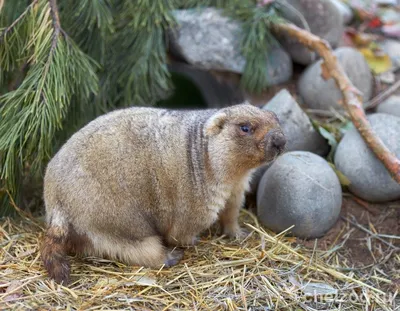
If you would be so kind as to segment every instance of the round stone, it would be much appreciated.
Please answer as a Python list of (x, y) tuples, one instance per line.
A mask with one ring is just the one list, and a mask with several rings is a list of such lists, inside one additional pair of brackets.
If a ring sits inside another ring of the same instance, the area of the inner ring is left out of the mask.
[(343, 18), (344, 25), (345, 24), (349, 24), (353, 18), (353, 14), (352, 10), (349, 5), (340, 0), (330, 0), (336, 7), (339, 11)]
[[(400, 184), (393, 180), (385, 167), (366, 144), (361, 136), (355, 128), (354, 128), (345, 133), (337, 148), (334, 159), (336, 167), (350, 180), (349, 190), (359, 197), (367, 201), (374, 202), (385, 202), (400, 199)], [(391, 151), (399, 158), (400, 156), (400, 140), (399, 136), (400, 130), (400, 118), (398, 117), (382, 113), (376, 113), (367, 117), (375, 133)]]
[[(304, 102), (304, 105), (310, 108), (315, 109), (330, 110), (330, 107), (340, 110), (344, 108), (338, 103), (343, 99), (342, 95), (333, 78), (326, 80), (321, 75), (322, 71), (321, 66), (323, 60), (320, 60), (309, 66), (301, 76), (298, 83), (299, 92)], [(369, 67), (365, 59), (361, 53), (353, 48), (347, 47), (337, 48), (334, 53), (345, 72), (354, 85), (363, 95), (364, 102), (371, 98), (373, 88), (373, 77)]]
[[(337, 47), (344, 31), (343, 17), (336, 5), (330, 1), (324, 0), (285, 0), (278, 2), (281, 15), (288, 20), (297, 26), (302, 28), (306, 28), (305, 21), (310, 31), (310, 32), (327, 41), (333, 49)], [(296, 39), (287, 34), (279, 33), (277, 36), (283, 47), (288, 51), (294, 62), (304, 65), (308, 65), (316, 59), (317, 55), (302, 44)]]
[[(238, 21), (224, 15), (222, 10), (211, 8), (195, 8), (197, 9), (179, 10), (172, 11), (177, 22), (177, 27), (170, 31), (170, 51), (175, 56), (183, 59), (188, 63), (199, 69), (206, 70), (226, 71), (241, 74), (245, 71), (246, 65), (246, 60), (241, 51), (241, 40), (243, 35), (242, 24)], [(265, 59), (267, 85), (270, 86), (286, 82), (292, 77), (293, 71), (292, 58), (278, 43), (270, 47)]]
[(380, 113), (384, 113), (400, 117), (400, 96), (396, 95), (393, 95), (387, 99), (377, 107), (377, 112)]
[(272, 98), (262, 109), (273, 111), (277, 115), (284, 133), (287, 139), (286, 151), (308, 151), (323, 156), (328, 154), (329, 150), (329, 146), (326, 140), (316, 131), (309, 118), (296, 101), (285, 88), (283, 89)]
[(303, 151), (293, 151), (285, 154), (278, 158), (266, 172), (259, 183), (257, 197), (257, 214), (262, 224), (276, 232), (280, 232), (294, 225), (290, 232), (294, 235), (303, 238), (315, 238), (323, 236), (336, 222), (340, 213), (342, 201), (342, 191), (338, 177), (328, 163), (321, 157), (312, 153)]

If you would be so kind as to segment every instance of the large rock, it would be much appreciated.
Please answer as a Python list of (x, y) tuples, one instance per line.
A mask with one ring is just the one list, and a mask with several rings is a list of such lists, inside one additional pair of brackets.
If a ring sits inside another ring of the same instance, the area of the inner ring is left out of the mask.
[[(400, 184), (393, 180), (381, 161), (377, 159), (373, 153), (366, 144), (356, 129), (354, 128), (345, 133), (337, 148), (334, 159), (336, 167), (352, 182), (349, 186), (350, 191), (361, 198), (368, 201), (375, 202), (383, 202), (400, 199)], [(400, 118), (382, 113), (377, 113), (367, 117), (373, 129), (387, 147), (399, 158), (400, 156)]]
[[(284, 0), (279, 2), (281, 3), (280, 8), (282, 16), (299, 27), (305, 28), (303, 21), (307, 22), (310, 31), (314, 34), (326, 40), (333, 48), (337, 47), (344, 31), (343, 17), (336, 5), (328, 0)], [(302, 44), (289, 35), (280, 33), (276, 36), (284, 48), (288, 51), (294, 62), (305, 65), (309, 64), (316, 60), (316, 54), (312, 52)], [(304, 19), (300, 18), (299, 15), (305, 18)]]
[[(199, 9), (181, 10), (174, 11), (174, 16), (178, 23), (178, 27), (171, 32), (171, 49), (173, 53), (182, 58), (199, 69), (227, 71), (238, 73), (243, 73), (246, 65), (246, 60), (240, 51), (240, 47), (242, 35), (241, 24), (222, 14), (220, 10), (213, 8), (209, 8)], [(276, 44), (266, 56), (265, 66), (267, 66), (267, 77), (268, 85), (274, 85), (288, 81), (292, 76), (292, 61), (288, 53)]]
[(286, 89), (284, 89), (274, 96), (262, 109), (272, 111), (276, 113), (280, 121), (284, 133), (287, 139), (286, 151), (308, 151), (325, 156), (329, 151), (329, 146), (327, 142), (314, 128), (308, 116), (301, 108), (295, 100)]
[(396, 40), (389, 39), (385, 39), (381, 44), (382, 47), (384, 51), (388, 54), (392, 61), (393, 65), (396, 69), (400, 67), (400, 41)]
[[(330, 148), (327, 142), (314, 128), (308, 116), (301, 108), (295, 100), (286, 89), (283, 89), (270, 100), (262, 109), (272, 111), (276, 113), (279, 119), (282, 128), (287, 140), (286, 148), (286, 152), (295, 151), (308, 151), (323, 156), (327, 155)], [(267, 169), (270, 165), (264, 165), (256, 170), (250, 182), (250, 190), (247, 196), (247, 202), (254, 202), (255, 200), (258, 184)]]
[[(322, 69), (321, 68), (322, 60), (320, 60), (309, 66), (301, 76), (298, 83), (298, 89), (300, 94), (303, 99), (306, 106), (310, 108), (317, 109), (328, 110), (332, 107), (339, 110), (343, 109), (339, 103), (342, 99), (342, 95), (333, 78), (326, 80), (321, 76)], [(346, 47), (342, 47), (334, 51), (334, 53), (349, 78), (358, 90), (362, 92), (364, 101), (367, 101), (371, 97), (373, 89), (373, 77), (369, 67), (365, 59), (361, 53), (354, 48)]]
[(340, 0), (330, 0), (337, 8), (342, 16), (344, 24), (349, 24), (353, 18), (353, 14), (352, 10), (347, 4)]
[(400, 117), (400, 96), (394, 95), (393, 95), (387, 99), (377, 107), (377, 112), (380, 113), (384, 113)]
[(337, 176), (328, 163), (320, 156), (308, 152), (296, 151), (285, 154), (278, 158), (266, 172), (260, 182), (257, 195), (257, 213), (261, 223), (275, 232), (280, 232), (295, 224), (295, 226), (291, 231), (294, 235), (303, 238), (312, 238), (321, 237), (334, 225), (338, 218), (341, 210), (342, 198), (341, 186)]

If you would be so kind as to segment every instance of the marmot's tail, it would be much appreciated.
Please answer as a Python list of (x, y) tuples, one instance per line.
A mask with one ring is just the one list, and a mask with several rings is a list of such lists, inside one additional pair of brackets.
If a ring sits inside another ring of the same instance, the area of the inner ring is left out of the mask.
[(54, 279), (58, 283), (62, 283), (65, 285), (69, 283), (70, 265), (67, 256), (68, 225), (55, 225), (50, 223), (45, 234), (41, 248), (41, 258), (43, 262), (44, 266), (48, 273), (50, 277)]

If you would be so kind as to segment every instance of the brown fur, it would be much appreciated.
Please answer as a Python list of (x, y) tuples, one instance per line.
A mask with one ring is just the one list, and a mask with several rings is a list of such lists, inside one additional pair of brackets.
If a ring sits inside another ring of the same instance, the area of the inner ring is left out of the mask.
[[(235, 237), (240, 236), (241, 232), (237, 219), (252, 171), (263, 163), (271, 161), (282, 152), (285, 140), (275, 115), (247, 104), (242, 104), (219, 110), (185, 111), (174, 111), (150, 108), (132, 108), (115, 111), (98, 118), (73, 135), (48, 164), (44, 182), (44, 194), (48, 227), (41, 253), (44, 265), (50, 276), (58, 282), (68, 282), (69, 266), (65, 256), (68, 252), (94, 255), (150, 267), (170, 266), (178, 263), (183, 254), (179, 251), (170, 251), (175, 246), (194, 244), (199, 233), (209, 227), (219, 218), (224, 234)], [(250, 132), (246, 133), (241, 129), (242, 125), (250, 126)]]
[(59, 283), (63, 281), (67, 283), (69, 280), (70, 266), (67, 258), (66, 257), (67, 251), (66, 246), (66, 242), (68, 233), (61, 228), (57, 227), (49, 227), (42, 242), (41, 251), (41, 258), (44, 264), (45, 269), (47, 270), (51, 278), (55, 279), (55, 281)]

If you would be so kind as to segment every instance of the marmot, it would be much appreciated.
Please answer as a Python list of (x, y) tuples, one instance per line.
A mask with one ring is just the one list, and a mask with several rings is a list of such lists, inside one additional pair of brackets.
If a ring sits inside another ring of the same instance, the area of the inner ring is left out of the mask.
[(68, 283), (70, 268), (66, 254), (73, 253), (99, 256), (148, 267), (172, 266), (178, 263), (183, 255), (183, 251), (171, 250), (176, 246), (193, 244), (198, 234), (209, 227), (219, 218), (224, 234), (233, 237), (238, 236), (241, 230), (238, 224), (238, 216), (252, 171), (264, 163), (275, 159), (284, 149), (286, 141), (277, 117), (273, 112), (264, 111), (248, 103), (244, 103), (222, 109), (190, 110), (175, 111), (158, 108), (136, 107), (117, 110), (99, 117), (74, 134), (61, 148), (47, 165), (44, 180), (44, 194), (47, 228), (41, 248), (41, 257), (48, 274), (58, 283)]

